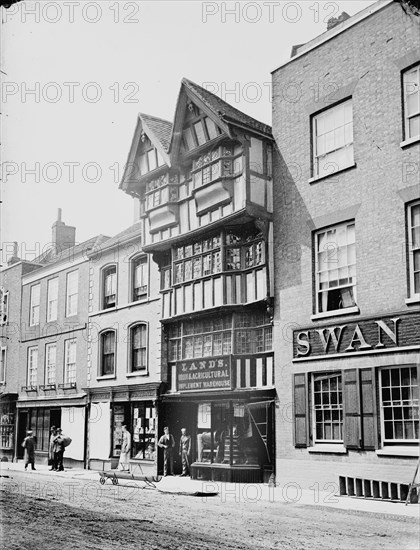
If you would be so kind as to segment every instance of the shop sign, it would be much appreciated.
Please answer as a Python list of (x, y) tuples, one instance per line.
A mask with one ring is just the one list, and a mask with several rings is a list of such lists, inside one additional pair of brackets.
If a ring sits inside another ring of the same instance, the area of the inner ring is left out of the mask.
[(413, 315), (404, 315), (386, 318), (339, 324), (321, 328), (302, 330), (295, 330), (293, 334), (293, 355), (295, 359), (308, 359), (314, 357), (384, 352), (392, 349), (413, 346), (420, 346), (420, 317), (418, 313)]
[(230, 356), (222, 357), (197, 360), (187, 360), (181, 361), (176, 363), (177, 383), (177, 390), (181, 392), (184, 391), (193, 391), (223, 389), (232, 389), (231, 370), (231, 365)]

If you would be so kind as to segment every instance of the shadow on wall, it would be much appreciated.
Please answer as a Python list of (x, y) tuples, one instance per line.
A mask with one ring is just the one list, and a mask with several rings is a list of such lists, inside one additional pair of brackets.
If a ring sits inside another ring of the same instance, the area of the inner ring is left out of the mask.
[(312, 249), (310, 222), (311, 218), (296, 183), (303, 177), (300, 165), (296, 163), (287, 165), (276, 145), (274, 151), (274, 169), (275, 181), (278, 182), (274, 192), (274, 241), (276, 245), (274, 251), (274, 268), (277, 275), (278, 289), (282, 290), (300, 285), (302, 281), (302, 273), (301, 256), (304, 248)]

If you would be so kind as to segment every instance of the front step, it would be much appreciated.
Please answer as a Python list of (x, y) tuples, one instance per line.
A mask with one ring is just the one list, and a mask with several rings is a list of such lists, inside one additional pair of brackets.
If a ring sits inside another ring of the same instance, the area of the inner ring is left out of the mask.
[[(353, 497), (368, 499), (377, 499), (398, 502), (405, 502), (407, 498), (409, 488), (409, 484), (405, 483), (396, 482), (380, 481), (353, 477), (343, 476), (339, 476), (339, 480), (340, 496), (345, 495)], [(419, 496), (417, 488), (412, 488), (409, 502), (414, 504), (419, 502)]]

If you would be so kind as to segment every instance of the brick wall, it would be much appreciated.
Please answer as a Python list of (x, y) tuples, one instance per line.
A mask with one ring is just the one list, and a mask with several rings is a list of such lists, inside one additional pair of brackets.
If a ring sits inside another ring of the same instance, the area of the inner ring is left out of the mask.
[[(273, 133), (277, 147), (274, 166), (275, 320), (277, 335), (275, 339), (276, 383), (280, 403), (277, 408), (277, 450), (279, 475), (286, 475), (283, 461), (291, 458), (289, 474), (298, 479), (305, 477), (306, 461), (313, 462), (326, 480), (332, 471), (329, 462), (349, 464), (353, 461), (380, 467), (391, 462), (398, 464), (415, 459), (377, 457), (374, 452), (353, 453), (341, 456), (327, 455), (311, 456), (306, 449), (295, 449), (293, 445), (292, 400), (292, 373), (297, 372), (411, 363), (418, 363), (418, 354), (410, 352), (369, 357), (293, 364), (293, 331), (301, 327), (318, 328), (328, 322), (331, 326), (360, 321), (366, 317), (382, 317), (399, 312), (418, 310), (419, 304), (408, 305), (406, 241), (406, 202), (419, 196), (419, 142), (406, 147), (399, 146), (403, 139), (401, 71), (420, 59), (416, 49), (418, 45), (419, 18), (407, 15), (397, 3), (393, 3), (273, 73)], [(360, 314), (312, 321), (314, 310), (313, 230), (350, 219), (355, 219), (356, 245), (357, 303)], [(348, 96), (353, 98), (354, 148), (355, 167), (310, 183), (311, 174), (311, 115)], [(283, 254), (286, 248), (294, 252), (289, 255)]]

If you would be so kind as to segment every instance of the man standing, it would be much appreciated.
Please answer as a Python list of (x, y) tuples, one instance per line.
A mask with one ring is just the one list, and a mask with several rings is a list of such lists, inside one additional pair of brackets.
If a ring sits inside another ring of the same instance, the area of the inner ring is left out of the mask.
[(169, 428), (164, 426), (164, 433), (159, 440), (158, 446), (164, 449), (164, 471), (163, 475), (166, 476), (168, 475), (168, 463), (169, 465), (169, 475), (174, 475), (173, 466), (173, 448), (175, 444), (173, 436), (169, 432)]
[(182, 460), (182, 472), (181, 476), (185, 476), (189, 475), (190, 456), (191, 450), (191, 438), (186, 433), (186, 429), (182, 427), (181, 431), (181, 435), (179, 447), (179, 454)]
[(64, 471), (63, 464), (63, 457), (65, 446), (61, 428), (57, 428), (57, 433), (53, 441), (53, 445), (55, 464), (55, 471)]
[(24, 462), (25, 466), (24, 467), (26, 471), (28, 464), (32, 464), (31, 465), (32, 470), (36, 470), (35, 465), (35, 444), (33, 436), (33, 431), (27, 431), (27, 436), (24, 440), (21, 446), (25, 449), (24, 454)]

